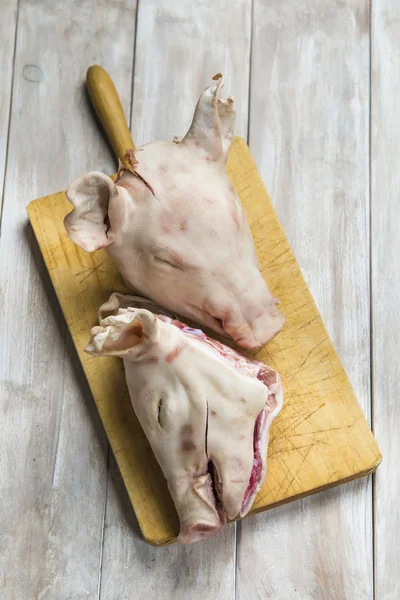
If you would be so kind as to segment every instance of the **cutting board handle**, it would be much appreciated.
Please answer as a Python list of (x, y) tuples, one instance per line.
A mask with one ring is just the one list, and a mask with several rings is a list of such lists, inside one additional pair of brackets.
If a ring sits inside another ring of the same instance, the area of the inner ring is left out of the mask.
[(89, 94), (97, 115), (101, 122), (116, 154), (123, 164), (125, 164), (124, 157), (127, 149), (135, 148), (128, 126), (120, 99), (113, 82), (108, 73), (100, 65), (92, 65), (87, 72), (87, 86)]

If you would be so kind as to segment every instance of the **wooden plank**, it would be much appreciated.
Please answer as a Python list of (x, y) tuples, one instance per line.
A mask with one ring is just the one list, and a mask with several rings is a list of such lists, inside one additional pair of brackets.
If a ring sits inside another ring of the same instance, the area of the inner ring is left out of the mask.
[(155, 547), (143, 541), (126, 488), (113, 457), (112, 456), (107, 500), (106, 523), (104, 542), (101, 594), (101, 600), (129, 599), (140, 600), (146, 597), (150, 599), (209, 600), (234, 598), (234, 559), (235, 523), (229, 524), (216, 536), (209, 540), (189, 546), (174, 544), (162, 547)]
[(1, 488), (0, 511), (1, 532), (0, 595), (8, 600), (42, 598), (74, 598), (97, 599), (106, 485), (107, 441), (79, 364), (34, 237), (26, 217), (26, 205), (31, 198), (66, 186), (74, 177), (91, 168), (112, 169), (115, 163), (106, 149), (87, 103), (83, 82), (88, 62), (101, 61), (113, 76), (128, 108), (130, 100), (132, 57), (135, 16), (133, 2), (117, 1), (112, 3), (29, 1), (21, 0), (18, 32), (2, 232), (0, 243), (0, 337), (0, 422)]
[[(253, 513), (362, 475), (374, 470), (380, 459), (379, 450), (303, 278), (244, 139), (235, 138), (228, 160), (227, 172), (240, 197), (251, 226), (263, 273), (270, 285), (272, 293), (280, 297), (287, 322), (280, 335), (255, 355), (282, 374), (285, 388), (285, 406), (272, 431), (269, 449), (269, 475), (253, 506)], [(122, 363), (119, 359), (98, 360), (84, 353), (89, 328), (97, 322), (97, 307), (115, 290), (124, 292), (125, 288), (115, 266), (103, 250), (89, 255), (78, 248), (69, 240), (63, 226), (63, 218), (70, 207), (63, 192), (33, 202), (28, 206), (31, 221), (110, 441), (126, 484), (145, 538), (153, 544), (169, 543), (178, 531), (176, 514), (163, 477), (132, 409), (125, 381)]]
[(399, 206), (399, 192), (400, 180), (397, 157), (400, 151), (400, 120), (397, 100), (400, 92), (400, 75), (397, 67), (399, 56), (399, 43), (400, 3), (387, 0), (373, 0), (372, 7), (371, 149), (371, 216), (373, 348), (373, 412), (374, 428), (384, 453), (384, 460), (375, 480), (375, 584), (376, 600), (389, 600), (400, 597), (400, 575), (398, 545), (398, 533), (400, 529), (400, 508), (399, 504), (400, 484), (398, 473), (398, 458), (400, 446), (400, 419), (398, 363), (400, 328), (399, 299), (400, 295), (399, 264), (400, 243), (399, 236), (400, 217)]
[(216, 73), (223, 71), (225, 78), (225, 88), (222, 94), (234, 96), (237, 112), (236, 135), (247, 137), (251, 19), (251, 8), (247, 0), (231, 0), (228, 4), (222, 0), (206, 0), (195, 5), (189, 0), (174, 3), (163, 0), (148, 0), (139, 8), (137, 52), (135, 68), (131, 131), (137, 146), (156, 139), (172, 139), (175, 135), (180, 136), (186, 133), (191, 121), (195, 105), (202, 90), (210, 84), (210, 78)]
[[(284, 227), (342, 360), (365, 414), (370, 415), (369, 281), (368, 200), (368, 129), (369, 33), (367, 1), (352, 0), (346, 3), (327, 0), (312, 5), (305, 1), (275, 0), (267, 3), (255, 0), (251, 81), (250, 144)], [(364, 600), (372, 597), (371, 481), (364, 480), (241, 523), (238, 530), (238, 599), (265, 597), (312, 600), (316, 598)], [(308, 473), (312, 473), (311, 454), (304, 448), (302, 468)]]
[(8, 135), (13, 70), (14, 52), (16, 29), (18, 0), (3, 0), (1, 7), (0, 34), (0, 79), (1, 83), (0, 90), (0, 225), (1, 219), (3, 195), (4, 176)]
[[(194, 4), (188, 0), (177, 2), (161, 0), (148, 0), (139, 4), (132, 115), (132, 132), (136, 145), (156, 139), (171, 139), (176, 135), (182, 135), (189, 124), (199, 94), (209, 83), (211, 76), (222, 70), (226, 76), (225, 93), (233, 92), (237, 104), (237, 132), (244, 134), (247, 130), (250, 42), (251, 7), (247, 0), (234, 0), (227, 5), (223, 0), (210, 0)], [(161, 600), (188, 600), (231, 600), (234, 595), (235, 524), (230, 525), (214, 539), (186, 548), (175, 545), (165, 548), (155, 548), (144, 543), (137, 537), (137, 531), (126, 525), (129, 509), (124, 510), (111, 483), (117, 478), (115, 462), (111, 462), (111, 473), (107, 504), (102, 576), (102, 600), (112, 600), (116, 598), (157, 597)]]

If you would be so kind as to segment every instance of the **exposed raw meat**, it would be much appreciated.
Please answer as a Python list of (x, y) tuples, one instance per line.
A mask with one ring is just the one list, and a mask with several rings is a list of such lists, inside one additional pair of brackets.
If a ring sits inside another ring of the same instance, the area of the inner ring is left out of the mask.
[(225, 164), (233, 136), (235, 116), (233, 99), (223, 101), (218, 96), (223, 84), (222, 76), (218, 74), (199, 99), (190, 128), (182, 140), (152, 142), (135, 151), (127, 149), (126, 162), (136, 174), (121, 168), (116, 183), (100, 172), (92, 172), (77, 179), (67, 190), (67, 196), (75, 209), (64, 219), (67, 232), (73, 241), (90, 253), (103, 246), (113, 258), (128, 286), (164, 306), (232, 338), (244, 348), (257, 348), (272, 339), (282, 328), (284, 319), (276, 307), (277, 299), (272, 297), (261, 274), (250, 230), (240, 202), (225, 172)]
[(134, 409), (166, 478), (180, 519), (181, 529), (178, 540), (183, 543), (189, 543), (209, 537), (218, 531), (227, 520), (246, 515), (265, 479), (269, 428), (273, 420), (283, 407), (283, 392), (279, 375), (267, 366), (207, 337), (201, 330), (191, 328), (170, 316), (155, 314), (146, 309), (156, 310), (154, 304), (143, 299), (113, 294), (99, 312), (100, 326), (94, 327), (86, 351), (95, 356), (118, 356), (123, 358), (128, 386)]

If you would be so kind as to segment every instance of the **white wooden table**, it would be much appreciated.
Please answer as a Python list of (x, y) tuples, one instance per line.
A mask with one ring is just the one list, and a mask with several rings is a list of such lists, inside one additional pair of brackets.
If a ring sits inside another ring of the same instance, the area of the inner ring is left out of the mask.
[[(259, 600), (398, 600), (400, 596), (400, 480), (397, 462), (400, 449), (400, 385), (399, 381), (400, 303), (400, 116), (400, 1), (392, 0), (326, 0), (140, 0), (0, 0), (0, 194), (4, 191), (0, 243), (0, 598), (6, 600), (145, 600)], [(157, 138), (169, 139), (186, 131), (197, 96), (215, 72), (223, 70), (238, 105), (237, 133), (247, 138), (284, 227), (366, 415), (370, 418), (384, 457), (375, 478), (364, 479), (229, 526), (211, 541), (187, 547), (154, 548), (141, 541), (129, 502), (26, 217), (25, 207), (31, 199), (65, 188), (75, 177), (92, 169), (113, 173), (116, 164), (93, 118), (83, 85), (86, 68), (96, 62), (108, 69), (120, 93), (137, 144)]]

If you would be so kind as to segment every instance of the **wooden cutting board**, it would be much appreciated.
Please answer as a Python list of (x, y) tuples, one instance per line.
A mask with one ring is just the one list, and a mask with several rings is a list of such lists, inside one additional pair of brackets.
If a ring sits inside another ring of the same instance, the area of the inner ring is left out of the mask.
[[(257, 358), (271, 366), (281, 374), (285, 395), (284, 408), (272, 427), (268, 455), (268, 472), (266, 481), (257, 497), (250, 514), (262, 511), (373, 472), (381, 461), (381, 454), (359, 405), (281, 226), (245, 141), (236, 137), (228, 157), (227, 172), (241, 200), (251, 227), (263, 274), (273, 294), (280, 298), (282, 311), (286, 318), (286, 325), (276, 338), (256, 354)], [(103, 250), (88, 255), (69, 240), (63, 226), (63, 217), (72, 209), (63, 191), (31, 202), (28, 207), (28, 214), (94, 398), (126, 486), (144, 538), (151, 544), (161, 545), (173, 542), (179, 530), (178, 518), (164, 478), (132, 409), (124, 376), (123, 363), (118, 359), (96, 359), (82, 352), (88, 341), (90, 328), (97, 323), (97, 309), (113, 291), (127, 291), (112, 261)]]

